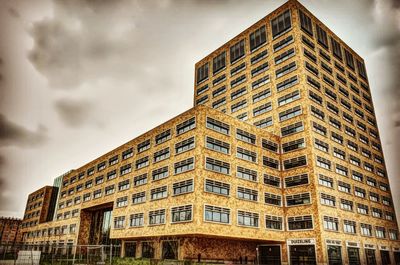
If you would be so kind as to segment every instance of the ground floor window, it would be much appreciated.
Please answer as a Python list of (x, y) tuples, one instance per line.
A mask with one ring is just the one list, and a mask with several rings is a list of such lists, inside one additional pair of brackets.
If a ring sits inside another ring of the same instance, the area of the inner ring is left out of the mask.
[(360, 260), (359, 250), (358, 248), (354, 248), (350, 247), (347, 249), (348, 253), (349, 265), (361, 265)]
[(366, 259), (367, 265), (376, 265), (376, 263), (375, 250), (373, 249), (365, 249)]
[(162, 244), (162, 258), (165, 259), (178, 259), (178, 241), (163, 241)]
[(394, 252), (395, 265), (400, 265), (400, 252)]
[(341, 246), (338, 246), (328, 245), (328, 255), (329, 265), (342, 265), (342, 259), (341, 250)]
[(154, 246), (153, 242), (142, 242), (142, 257), (145, 258), (154, 258)]
[(389, 251), (382, 250), (380, 251), (381, 257), (381, 264), (383, 265), (387, 265), (391, 264), (390, 258)]
[(136, 257), (136, 242), (125, 242), (125, 257), (134, 257), (132, 258)]
[(290, 247), (290, 264), (293, 265), (316, 265), (315, 245), (294, 245)]
[(257, 264), (270, 265), (280, 265), (281, 263), (281, 251), (280, 246), (270, 246), (266, 245), (264, 246), (259, 246), (258, 249), (259, 263)]

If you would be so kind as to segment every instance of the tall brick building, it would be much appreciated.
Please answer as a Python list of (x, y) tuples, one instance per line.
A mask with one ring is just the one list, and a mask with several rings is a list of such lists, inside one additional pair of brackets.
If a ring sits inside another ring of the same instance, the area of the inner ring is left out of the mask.
[(122, 256), (209, 261), (234, 261), (242, 263), (284, 264), (400, 264), (400, 244), (397, 224), (376, 121), (364, 60), (297, 1), (290, 0), (197, 63), (195, 67), (194, 103), (195, 107), (102, 156), (63, 176), (53, 221), (28, 225), (29, 220), (24, 220), (24, 241), (35, 243), (78, 244), (99, 244), (122, 243)]
[(16, 243), (20, 243), (22, 239), (22, 235), (20, 232), (21, 224), (22, 220), (17, 218), (14, 218), (0, 217), (0, 244), (11, 245)]

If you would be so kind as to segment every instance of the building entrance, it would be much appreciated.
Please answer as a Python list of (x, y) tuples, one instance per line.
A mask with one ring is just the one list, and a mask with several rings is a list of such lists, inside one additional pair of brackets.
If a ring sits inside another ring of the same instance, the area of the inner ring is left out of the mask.
[(315, 246), (313, 245), (292, 245), (294, 246), (290, 246), (290, 265), (316, 265), (316, 261)]
[(280, 265), (281, 263), (281, 250), (280, 246), (272, 245), (264, 245), (258, 247), (258, 252), (260, 262), (258, 263), (261, 265)]

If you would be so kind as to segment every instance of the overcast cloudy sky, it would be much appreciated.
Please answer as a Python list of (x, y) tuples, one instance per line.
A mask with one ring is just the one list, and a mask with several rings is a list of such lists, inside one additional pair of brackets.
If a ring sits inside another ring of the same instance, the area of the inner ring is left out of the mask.
[[(49, 0), (0, 0), (0, 215), (22, 217), (27, 194), (47, 184), (51, 185), (54, 178), (95, 158), (191, 107), (193, 92), (194, 63), (285, 2), (270, 0), (196, 0), (153, 0), (127, 1), (77, 0), (71, 1)], [(400, 131), (400, 0), (302, 0), (304, 5), (365, 59), (371, 87), (386, 160), (398, 216), (400, 204), (400, 169), (399, 165)]]

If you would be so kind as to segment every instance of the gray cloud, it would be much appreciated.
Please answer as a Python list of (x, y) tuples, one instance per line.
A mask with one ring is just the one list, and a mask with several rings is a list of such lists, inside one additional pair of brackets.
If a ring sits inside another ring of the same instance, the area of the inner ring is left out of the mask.
[(91, 109), (91, 104), (86, 101), (82, 100), (60, 99), (55, 104), (55, 108), (58, 114), (68, 127), (76, 128), (80, 127), (89, 122)]
[(9, 15), (15, 18), (20, 18), (20, 15), (17, 9), (10, 7), (8, 10)]
[(37, 146), (45, 142), (47, 138), (47, 131), (45, 127), (39, 124), (37, 131), (31, 131), (19, 125), (14, 123), (6, 118), (3, 114), (0, 114), (0, 146), (9, 146), (28, 147), (32, 147)]

